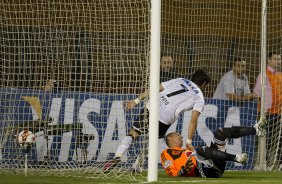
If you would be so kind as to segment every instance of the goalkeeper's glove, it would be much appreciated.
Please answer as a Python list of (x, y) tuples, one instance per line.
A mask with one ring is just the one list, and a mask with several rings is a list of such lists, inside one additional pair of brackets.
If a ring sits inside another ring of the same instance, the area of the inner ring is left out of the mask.
[(193, 163), (191, 159), (190, 159), (186, 162), (185, 166), (182, 166), (179, 172), (180, 175), (183, 176), (188, 176), (188, 173), (191, 172), (191, 171), (193, 167)]

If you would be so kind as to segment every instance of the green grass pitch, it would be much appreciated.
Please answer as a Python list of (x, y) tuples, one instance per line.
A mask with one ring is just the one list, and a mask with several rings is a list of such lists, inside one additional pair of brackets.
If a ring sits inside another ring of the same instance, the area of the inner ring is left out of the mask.
[[(208, 183), (219, 184), (282, 184), (282, 172), (263, 172), (241, 171), (226, 171), (222, 178), (196, 178), (174, 177), (169, 177), (164, 174), (161, 170), (158, 177), (158, 182), (153, 183), (173, 183), (177, 184), (182, 183), (205, 183), (210, 184)], [(0, 172), (0, 183), (7, 184), (86, 184), (105, 183), (103, 184), (110, 183), (136, 183), (138, 182), (120, 181), (119, 180), (99, 179), (100, 180), (89, 178), (58, 177), (52, 176), (27, 176), (29, 177), (15, 175), (1, 174)], [(139, 183), (147, 183), (146, 181)]]

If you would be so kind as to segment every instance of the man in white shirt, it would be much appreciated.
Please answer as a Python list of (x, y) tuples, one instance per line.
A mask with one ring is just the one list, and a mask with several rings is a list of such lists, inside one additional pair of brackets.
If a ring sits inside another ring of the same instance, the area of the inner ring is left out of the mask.
[(214, 94), (213, 98), (216, 99), (228, 100), (245, 101), (251, 100), (258, 95), (255, 94), (250, 92), (249, 84), (247, 76), (245, 74), (246, 66), (246, 62), (240, 58), (236, 58), (234, 61), (233, 68), (229, 72), (225, 73), (223, 77), (221, 78), (219, 83)]
[[(160, 99), (159, 134), (159, 138), (164, 138), (165, 134), (171, 125), (175, 122), (178, 117), (186, 111), (192, 110), (192, 115), (188, 127), (188, 138), (186, 142), (186, 146), (191, 149), (193, 149), (192, 140), (196, 130), (199, 115), (202, 113), (204, 106), (204, 99), (202, 91), (210, 83), (211, 79), (209, 75), (203, 70), (197, 70), (193, 75), (191, 81), (184, 78), (180, 78), (174, 79), (164, 82), (160, 83), (160, 93), (159, 95)], [(116, 151), (114, 159), (109, 161), (104, 165), (103, 170), (106, 173), (110, 171), (120, 162), (123, 155), (128, 149), (133, 142), (135, 140), (142, 134), (147, 133), (149, 128), (148, 121), (143, 121), (145, 115), (143, 111), (138, 118), (134, 121), (132, 129), (130, 131), (129, 135), (125, 136), (122, 140)], [(139, 95), (137, 99), (125, 102), (124, 103), (124, 108), (128, 110), (133, 108), (142, 100), (149, 96), (147, 91)], [(146, 108), (150, 111), (148, 102)]]

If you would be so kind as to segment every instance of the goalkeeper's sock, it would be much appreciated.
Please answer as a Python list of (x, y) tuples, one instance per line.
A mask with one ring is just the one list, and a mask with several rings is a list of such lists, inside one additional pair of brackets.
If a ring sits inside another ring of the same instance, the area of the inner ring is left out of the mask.
[(231, 154), (224, 152), (221, 151), (217, 149), (204, 146), (203, 146), (199, 148), (198, 147), (197, 154), (199, 155), (205, 159), (209, 159), (223, 161), (234, 161), (236, 157), (236, 155)]
[(254, 127), (240, 126), (232, 126), (234, 127), (226, 128), (221, 128), (216, 131), (214, 135), (214, 142), (217, 144), (225, 144), (225, 140), (229, 138), (237, 138), (248, 135), (256, 135), (256, 129)]
[[(226, 138), (237, 138), (248, 135), (255, 135), (256, 133), (256, 132), (255, 128), (251, 127), (243, 126), (234, 126), (230, 128), (230, 132), (227, 133), (228, 137)], [(229, 129), (227, 128), (223, 128), (223, 130), (225, 129)]]
[(133, 140), (131, 136), (125, 136), (122, 140), (120, 145), (118, 147), (115, 154), (115, 157), (122, 157), (125, 152), (127, 151), (131, 144), (132, 144)]

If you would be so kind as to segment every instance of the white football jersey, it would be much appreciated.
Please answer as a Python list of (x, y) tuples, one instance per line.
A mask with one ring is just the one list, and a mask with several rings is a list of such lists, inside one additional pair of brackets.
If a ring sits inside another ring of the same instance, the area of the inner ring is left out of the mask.
[[(199, 87), (191, 81), (187, 79), (183, 78), (176, 78), (178, 79), (174, 79), (167, 81), (161, 83), (164, 89), (164, 90), (160, 92), (159, 96), (160, 110), (159, 120), (163, 123), (169, 125), (173, 124), (176, 120), (180, 114), (184, 113), (186, 111), (192, 110), (196, 110), (202, 113), (204, 106), (204, 99), (203, 94)], [(149, 103), (148, 101), (147, 107), (149, 110)]]

